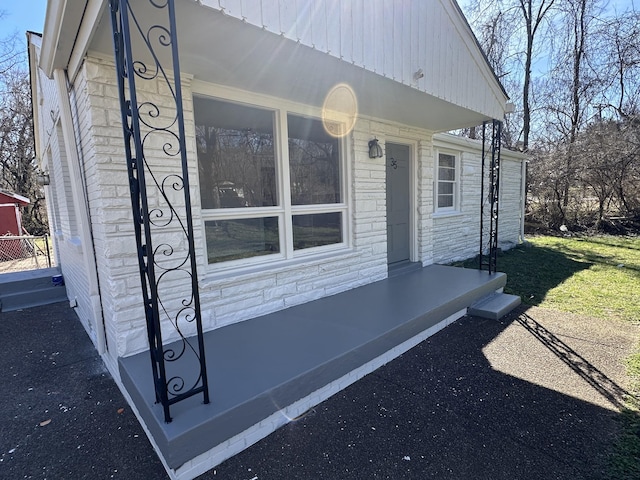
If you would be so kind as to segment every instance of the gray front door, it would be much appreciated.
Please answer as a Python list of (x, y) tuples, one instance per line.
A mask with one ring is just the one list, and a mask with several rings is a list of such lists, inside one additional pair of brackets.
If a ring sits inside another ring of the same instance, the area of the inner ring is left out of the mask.
[(386, 143), (385, 147), (386, 153), (386, 187), (387, 233), (387, 260), (389, 264), (410, 260), (410, 175), (409, 146), (403, 145)]

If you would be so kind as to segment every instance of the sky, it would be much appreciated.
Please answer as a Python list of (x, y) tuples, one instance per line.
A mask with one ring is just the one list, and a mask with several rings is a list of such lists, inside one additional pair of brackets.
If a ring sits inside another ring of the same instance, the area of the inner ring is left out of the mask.
[[(630, 9), (635, 5), (635, 9), (640, 9), (640, 0), (608, 0), (607, 5), (608, 11), (613, 12), (622, 12)], [(459, 5), (464, 9), (470, 3), (475, 0), (457, 0)], [(1, 2), (6, 0), (0, 0)]]
[[(0, 19), (0, 39), (3, 39), (17, 32), (21, 40), (25, 38), (24, 35), (27, 30), (43, 33), (43, 29), (47, 0), (0, 0), (0, 11), (3, 15)], [(640, 9), (640, 0), (609, 0), (609, 10), (623, 11), (629, 8), (634, 4), (637, 9)], [(462, 7), (470, 0), (458, 0)]]
[(17, 32), (22, 40), (24, 37), (26, 42), (25, 32), (28, 30), (42, 33), (43, 29), (47, 0), (0, 0), (0, 12), (4, 13), (0, 21), (0, 38), (5, 38)]
[[(45, 0), (0, 0), (0, 11), (4, 12), (4, 16), (0, 20), (0, 38), (4, 38), (16, 32), (22, 37), (28, 29), (42, 34), (47, 1)], [(640, 0), (609, 0), (609, 8), (619, 11), (623, 11), (630, 7), (635, 2), (636, 8), (640, 8)], [(470, 0), (458, 0), (462, 6)]]

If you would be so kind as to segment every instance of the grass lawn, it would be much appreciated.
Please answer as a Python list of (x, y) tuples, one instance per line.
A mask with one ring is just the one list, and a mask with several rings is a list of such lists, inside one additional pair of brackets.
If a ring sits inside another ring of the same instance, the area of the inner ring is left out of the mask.
[[(498, 256), (498, 270), (507, 273), (508, 279), (505, 291), (521, 296), (523, 303), (536, 306), (595, 317), (604, 320), (617, 319), (640, 324), (640, 237), (616, 237), (610, 236), (588, 237), (556, 237), (541, 236), (529, 238), (530, 246), (520, 246)], [(639, 479), (640, 474), (640, 401), (636, 399), (629, 399), (629, 409), (622, 414), (623, 432), (612, 457), (611, 479)], [(640, 397), (640, 350), (628, 359), (627, 370), (631, 380), (631, 392)], [(476, 269), (477, 262), (471, 259), (460, 265)]]
[[(522, 296), (522, 303), (601, 318), (616, 318), (640, 324), (640, 237), (572, 237), (566, 238), (541, 236), (529, 238), (531, 247), (519, 247), (498, 256), (498, 270), (507, 273), (509, 281), (504, 291)], [(466, 261), (463, 266), (476, 267), (475, 261)]]

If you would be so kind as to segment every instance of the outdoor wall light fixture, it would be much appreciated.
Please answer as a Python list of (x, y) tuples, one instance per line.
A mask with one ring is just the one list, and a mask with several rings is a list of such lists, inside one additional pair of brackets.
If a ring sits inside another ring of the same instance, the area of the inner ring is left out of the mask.
[(38, 173), (36, 177), (37, 183), (42, 186), (45, 186), (50, 184), (50, 177), (48, 173), (42, 172), (43, 173)]
[(373, 138), (375, 139), (369, 141), (368, 143), (369, 151), (369, 158), (373, 159), (383, 157), (384, 154), (382, 148), (379, 144), (377, 138)]

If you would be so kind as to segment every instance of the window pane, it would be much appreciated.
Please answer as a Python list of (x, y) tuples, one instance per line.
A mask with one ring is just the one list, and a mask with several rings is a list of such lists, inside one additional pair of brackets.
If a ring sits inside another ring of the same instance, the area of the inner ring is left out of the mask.
[(207, 209), (270, 206), (277, 205), (273, 112), (255, 108), (212, 99), (194, 97), (194, 110), (202, 208)]
[(293, 238), (295, 250), (325, 245), (340, 243), (342, 242), (342, 214), (338, 212), (332, 213), (297, 215), (293, 216)]
[(438, 197), (438, 208), (449, 207), (453, 207), (454, 205), (454, 197), (451, 193), (451, 195), (445, 194), (439, 194)]
[(449, 182), (438, 182), (438, 194), (443, 194), (452, 195), (454, 191), (454, 184)]
[(439, 180), (445, 180), (454, 181), (455, 179), (455, 169), (447, 168), (440, 167), (438, 173)]
[(214, 263), (277, 253), (281, 250), (279, 246), (278, 217), (228, 220), (206, 221), (205, 228), (208, 257), (208, 263)]
[(289, 150), (290, 182), (291, 190), (291, 201), (293, 205), (340, 203), (340, 162), (339, 141), (326, 133), (321, 121), (288, 114)]
[(455, 156), (441, 153), (440, 155), (439, 153), (439, 165), (440, 167), (444, 167), (455, 168)]

